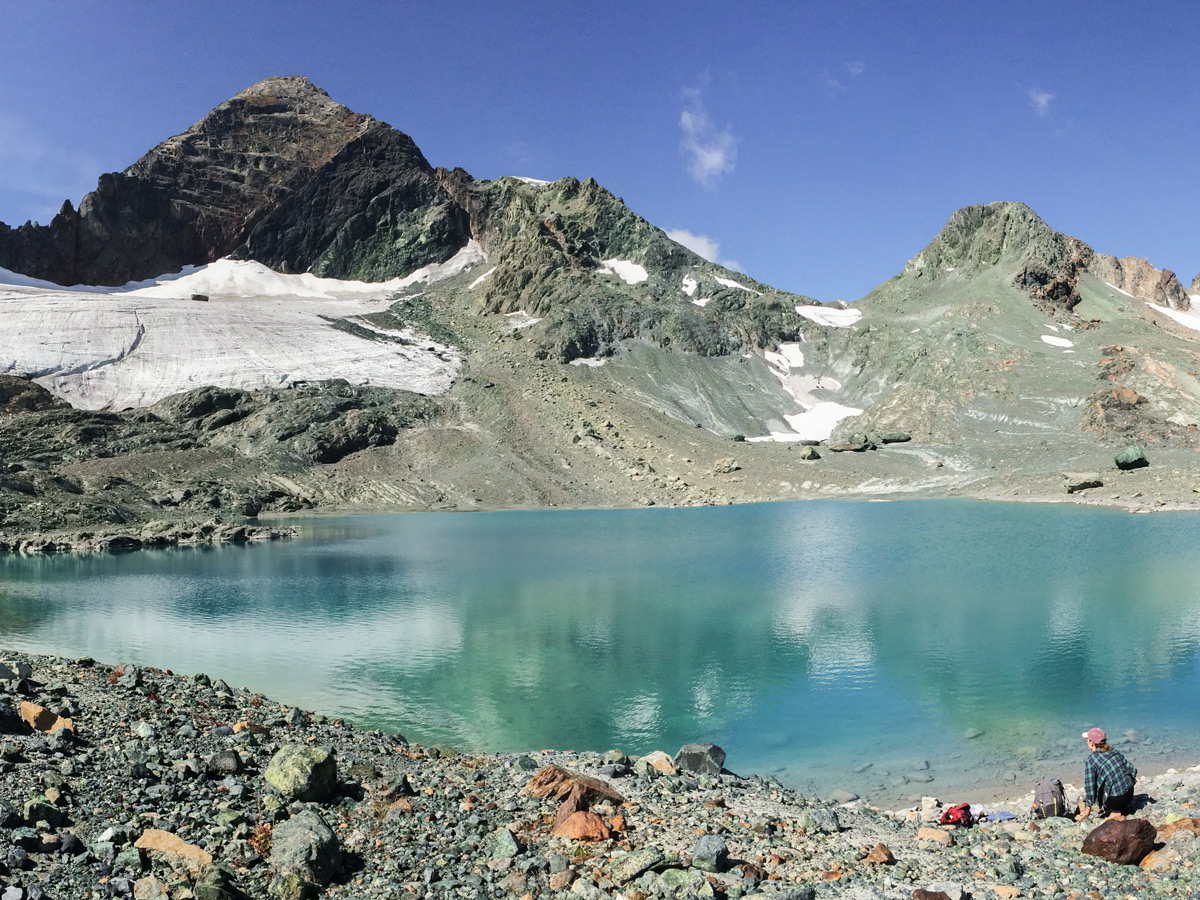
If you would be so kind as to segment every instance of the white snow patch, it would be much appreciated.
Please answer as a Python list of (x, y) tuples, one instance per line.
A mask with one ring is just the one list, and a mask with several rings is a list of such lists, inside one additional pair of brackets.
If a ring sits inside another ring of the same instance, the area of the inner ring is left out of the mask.
[[(1200, 330), (1200, 316), (1153, 304), (1147, 304), (1153, 309), (1167, 316), (1182, 325), (1195, 330)], [(1200, 302), (1200, 297), (1197, 297), (1197, 302)]]
[(614, 259), (602, 260), (602, 267), (597, 270), (600, 274), (615, 274), (628, 284), (633, 285), (646, 281), (648, 277), (648, 271), (641, 265), (628, 260)]
[(695, 292), (700, 284), (695, 277), (689, 273), (683, 276), (681, 287), (682, 291), (690, 297), (694, 296)]
[(804, 364), (804, 356), (799, 343), (784, 343), (779, 345), (779, 352), (765, 351), (764, 356), (768, 363), (786, 372), (792, 369), (802, 368)]
[(1121, 294), (1132, 299), (1137, 299), (1131, 293), (1112, 284), (1107, 282), (1104, 282), (1107, 286), (1115, 290)]
[(551, 184), (551, 181), (538, 179), (522, 176), (510, 176), (523, 183), (538, 187), (543, 187)]
[(607, 359), (601, 358), (578, 358), (571, 361), (569, 364), (573, 366), (594, 367), (592, 368), (605, 366)]
[(700, 307), (704, 307), (710, 302), (712, 298), (701, 298), (697, 299), (693, 299), (691, 302), (696, 305)]
[(1054, 325), (1049, 324), (1045, 324), (1044, 328), (1045, 327), (1050, 330), (1056, 332), (1058, 331), (1058, 328)]
[(831, 435), (835, 426), (843, 419), (861, 414), (863, 410), (832, 402), (817, 403), (812, 409), (796, 415), (785, 415), (784, 419), (792, 428), (794, 432), (772, 432), (769, 436), (750, 437), (746, 440), (753, 442), (773, 441), (778, 442), (794, 442), (804, 440), (827, 440)]
[(543, 319), (534, 317), (522, 310), (505, 314), (505, 317), (511, 320), (510, 324), (517, 329), (522, 329), (530, 327), (539, 323)]
[(493, 266), (477, 278), (469, 285), (469, 289), (474, 289), (479, 286), (482, 282), (495, 272), (497, 267)]
[[(173, 394), (205, 385), (251, 389), (335, 378), (428, 394), (445, 393), (456, 378), (462, 361), (457, 351), (406, 328), (392, 332), (356, 318), (387, 309), (398, 286), (450, 277), (487, 258), (474, 241), (452, 259), (392, 281), (373, 284), (276, 273), (256, 263), (226, 260), (124, 288), (69, 289), (6, 275), (4, 280), (23, 283), (0, 289), (0, 373), (32, 378), (76, 407), (89, 409), (141, 407)], [(329, 319), (350, 318), (381, 337), (405, 340), (368, 339), (331, 326)], [(186, 302), (192, 294), (206, 294), (210, 303)]]
[(715, 280), (719, 283), (725, 286), (746, 291), (761, 296), (761, 292), (752, 289), (734, 280), (718, 276), (715, 276)]
[(1041, 339), (1043, 342), (1056, 347), (1073, 347), (1073, 342), (1067, 339), (1050, 335), (1042, 335)]
[(831, 327), (850, 327), (859, 321), (862, 317), (862, 311), (854, 308), (842, 309), (844, 308), (807, 305), (798, 305), (794, 308), (798, 314), (820, 325)]

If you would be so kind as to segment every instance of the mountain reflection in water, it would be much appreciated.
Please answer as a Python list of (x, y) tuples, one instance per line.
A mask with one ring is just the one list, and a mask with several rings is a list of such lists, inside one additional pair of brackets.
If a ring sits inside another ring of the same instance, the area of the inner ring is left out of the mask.
[(1142, 516), (1091, 508), (943, 501), (891, 503), (805, 502), (705, 509), (437, 514), (305, 519), (300, 539), (270, 544), (43, 558), (8, 557), (0, 561), (0, 646), (211, 673), (287, 702), (462, 749), (514, 750), (547, 747), (644, 752), (702, 739), (721, 743), (735, 772), (766, 772), (820, 793), (839, 786), (885, 800), (972, 788), (1022, 794), (1043, 770), (1079, 781), (1079, 733), (1090, 724), (1146, 736), (1130, 753), (1145, 771), (1176, 761), (1194, 765), (1200, 729), (1200, 516), (1185, 513)]

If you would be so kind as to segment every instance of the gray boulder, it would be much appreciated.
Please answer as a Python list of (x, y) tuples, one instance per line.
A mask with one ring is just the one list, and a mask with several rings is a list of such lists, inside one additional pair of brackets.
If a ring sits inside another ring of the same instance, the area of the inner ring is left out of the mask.
[(707, 834), (699, 838), (693, 851), (693, 866), (705, 872), (716, 873), (723, 872), (728, 866), (729, 855), (727, 846), (723, 838), (717, 835)]
[(681, 748), (674, 759), (674, 765), (677, 771), (716, 775), (722, 772), (726, 756), (724, 750), (715, 744), (709, 743), (688, 743)]
[(280, 883), (278, 896), (304, 897), (313, 893), (312, 887), (327, 884), (342, 864), (342, 849), (335, 833), (316, 810), (306, 809), (276, 827), (273, 832), (270, 861), (278, 876), (271, 882), (274, 893), (276, 881)]

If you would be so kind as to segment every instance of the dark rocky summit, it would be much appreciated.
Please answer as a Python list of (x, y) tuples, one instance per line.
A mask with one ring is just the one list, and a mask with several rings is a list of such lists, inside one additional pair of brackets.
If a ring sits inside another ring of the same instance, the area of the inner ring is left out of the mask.
[(68, 201), (48, 226), (26, 224), (15, 230), (0, 224), (0, 267), (61, 284), (120, 285), (241, 252), (284, 270), (379, 279), (406, 273), (420, 264), (447, 258), (466, 242), (465, 224), (439, 186), (432, 169), (410, 138), (385, 124), (333, 102), (326, 93), (301, 77), (268, 78), (225, 102), (187, 130), (157, 146), (122, 173), (105, 174), (76, 211)]

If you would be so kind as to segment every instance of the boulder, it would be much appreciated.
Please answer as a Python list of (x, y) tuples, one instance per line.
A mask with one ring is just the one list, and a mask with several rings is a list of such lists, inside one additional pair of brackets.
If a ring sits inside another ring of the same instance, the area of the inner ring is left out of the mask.
[(598, 815), (589, 811), (580, 811), (574, 813), (553, 829), (553, 836), (568, 838), (573, 840), (590, 842), (608, 840), (611, 832)]
[(888, 865), (892, 865), (896, 863), (896, 858), (888, 847), (880, 841), (868, 854), (863, 861), (868, 863)]
[[(291, 875), (296, 877), (288, 880), (294, 890), (295, 880), (312, 885), (325, 885), (342, 865), (342, 851), (339, 840), (320, 814), (312, 809), (306, 809), (274, 828), (269, 861), (280, 876)], [(307, 885), (299, 885), (304, 890)]]
[(1157, 835), (1155, 827), (1144, 819), (1131, 818), (1122, 820), (1110, 819), (1091, 831), (1083, 841), (1082, 852), (1115, 863), (1125, 865), (1136, 865), (1153, 850)]
[(640, 758), (634, 766), (635, 771), (641, 774), (648, 774), (651, 770), (662, 775), (672, 775), (677, 774), (672, 758), (662, 751), (654, 751)]
[(337, 786), (337, 769), (335, 756), (332, 750), (314, 746), (294, 744), (282, 747), (271, 759), (264, 776), (269, 783), (288, 799), (319, 803), (331, 798)]
[(610, 866), (610, 877), (618, 885), (631, 881), (646, 871), (666, 861), (663, 852), (657, 848), (647, 847), (627, 853), (614, 859)]
[(726, 842), (718, 835), (706, 834), (699, 838), (693, 850), (692, 866), (705, 872), (716, 873), (723, 872), (728, 866), (729, 854)]
[(727, 457), (716, 460), (713, 467), (712, 472), (717, 475), (724, 474), (730, 474), (740, 469), (740, 467), (734, 458)]
[(1098, 473), (1063, 473), (1066, 493), (1071, 494), (1095, 488), (1103, 487), (1103, 481)]
[(821, 459), (820, 454), (814, 446), (802, 446), (797, 455), (802, 461), (815, 461)]
[(910, 442), (912, 439), (909, 434), (901, 431), (896, 431), (892, 432), (883, 432), (878, 435), (878, 441), (883, 444), (901, 443)]
[(193, 889), (195, 900), (247, 900), (247, 895), (238, 888), (233, 873), (221, 865), (210, 865), (203, 870)]
[(1115, 463), (1118, 469), (1125, 470), (1130, 470), (1149, 466), (1149, 463), (1142, 449), (1135, 445), (1131, 445), (1120, 451), (1114, 458)]
[(64, 729), (73, 733), (74, 729), (72, 721), (59, 716), (44, 707), (30, 701), (22, 701), (19, 710), (20, 718), (33, 730), (48, 734)]
[(495, 860), (515, 857), (520, 853), (521, 847), (512, 832), (507, 828), (499, 828), (489, 834), (481, 848), (486, 856), (490, 859)]
[(607, 799), (619, 804), (625, 802), (625, 798), (603, 781), (570, 771), (554, 765), (548, 765), (537, 771), (526, 783), (524, 787), (525, 792), (531, 796), (541, 798), (549, 798), (560, 801), (565, 800), (576, 785), (581, 785), (585, 790), (584, 797), (589, 803), (601, 799)]
[(805, 810), (801, 817), (801, 825), (807, 834), (823, 833), (830, 834), (837, 834), (840, 830), (840, 823), (836, 814), (832, 809), (825, 807), (817, 807)]
[(710, 743), (689, 743), (680, 748), (673, 761), (674, 768), (680, 772), (689, 772), (699, 774), (719, 775), (723, 770), (726, 755), (724, 750), (717, 745)]
[(134, 849), (145, 850), (164, 858), (172, 867), (181, 866), (198, 873), (202, 867), (212, 863), (212, 856), (202, 848), (186, 842), (173, 833), (157, 829), (148, 829), (134, 842)]

